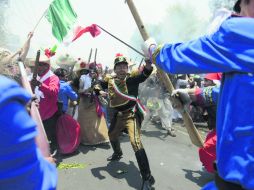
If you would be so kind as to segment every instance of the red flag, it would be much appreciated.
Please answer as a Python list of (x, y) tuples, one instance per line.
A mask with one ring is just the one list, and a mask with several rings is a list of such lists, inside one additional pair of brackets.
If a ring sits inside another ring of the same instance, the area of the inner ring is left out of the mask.
[(74, 32), (74, 36), (72, 40), (72, 42), (74, 41), (82, 35), (87, 32), (91, 32), (89, 33), (94, 37), (98, 36), (101, 32), (101, 31), (97, 25), (95, 24), (91, 24), (93, 25), (84, 28), (80, 26), (77, 27)]

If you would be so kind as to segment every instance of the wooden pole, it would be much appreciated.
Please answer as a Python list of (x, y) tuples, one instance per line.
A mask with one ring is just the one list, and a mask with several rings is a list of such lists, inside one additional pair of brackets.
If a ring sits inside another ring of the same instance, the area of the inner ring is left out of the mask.
[[(192, 120), (189, 114), (188, 113), (184, 108), (183, 111), (181, 113), (186, 127), (191, 140), (193, 144), (199, 147), (202, 147), (203, 145), (203, 140), (200, 135), (198, 131), (194, 125)], [(141, 19), (133, 2), (133, 0), (126, 0), (126, 1), (131, 12), (137, 25), (143, 39), (145, 42), (149, 37), (149, 36)], [(158, 67), (157, 66), (157, 71), (159, 75), (160, 81), (161, 79), (163, 83), (170, 94), (173, 92), (174, 88), (167, 74), (164, 72)], [(183, 109), (183, 106), (177, 98), (173, 99), (173, 104), (181, 105)]]
[(48, 7), (43, 13), (37, 22), (32, 31), (34, 34), (34, 32), (38, 26), (42, 19), (46, 14), (48, 10)]
[[(41, 152), (44, 157), (49, 157), (50, 155), (48, 140), (46, 135), (42, 121), (40, 115), (39, 111), (34, 102), (32, 102), (31, 105), (31, 117), (33, 118), (37, 125), (38, 134), (36, 137), (36, 143)], [(32, 95), (33, 93), (29, 82), (27, 76), (23, 62), (19, 61), (18, 64), (20, 71), (22, 80), (22, 84), (25, 89)]]

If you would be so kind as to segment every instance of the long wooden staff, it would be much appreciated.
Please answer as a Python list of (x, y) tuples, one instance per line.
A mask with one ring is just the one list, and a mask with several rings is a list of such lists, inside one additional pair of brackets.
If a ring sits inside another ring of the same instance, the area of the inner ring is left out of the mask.
[[(202, 139), (191, 118), (187, 111), (184, 108), (183, 111), (181, 113), (186, 127), (192, 143), (198, 147), (202, 147), (203, 145), (203, 139)], [(126, 0), (127, 3), (132, 14), (140, 32), (143, 39), (145, 42), (149, 37), (149, 36), (141, 19), (133, 2), (133, 0)], [(172, 94), (174, 88), (167, 74), (164, 72), (158, 67), (157, 66), (157, 71), (160, 77), (159, 77), (162, 82), (165, 86), (169, 93)], [(172, 103), (180, 105), (183, 107), (178, 99), (173, 99), (174, 102)]]
[[(31, 110), (30, 112), (32, 117), (36, 123), (37, 125), (38, 134), (36, 137), (36, 143), (41, 152), (44, 157), (46, 157), (50, 156), (49, 146), (48, 141), (44, 128), (39, 112), (34, 102), (32, 102), (31, 105)], [(32, 95), (33, 93), (29, 82), (27, 76), (24, 65), (22, 61), (18, 61), (18, 64), (20, 71), (22, 82), (23, 87)], [(40, 59), (38, 57), (38, 51), (36, 59)]]

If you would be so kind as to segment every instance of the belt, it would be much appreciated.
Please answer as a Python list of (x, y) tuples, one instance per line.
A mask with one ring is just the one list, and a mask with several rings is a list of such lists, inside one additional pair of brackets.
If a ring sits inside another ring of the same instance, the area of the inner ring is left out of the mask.
[(126, 113), (131, 112), (133, 112), (133, 108), (129, 108), (129, 109), (122, 111), (117, 111), (117, 116), (122, 116)]

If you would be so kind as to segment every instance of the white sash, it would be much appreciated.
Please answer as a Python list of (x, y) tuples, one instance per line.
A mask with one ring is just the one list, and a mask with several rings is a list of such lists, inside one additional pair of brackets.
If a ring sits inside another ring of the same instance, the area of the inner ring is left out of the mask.
[[(50, 77), (54, 75), (52, 71), (50, 69), (47, 73), (40, 78), (41, 77), (37, 76), (37, 80), (42, 83)], [(40, 89), (39, 91), (39, 86), (36, 86), (35, 89), (35, 94), (38, 99), (39, 103), (40, 101), (40, 99), (45, 97), (44, 96), (44, 95), (42, 91)]]

